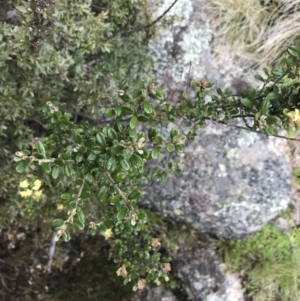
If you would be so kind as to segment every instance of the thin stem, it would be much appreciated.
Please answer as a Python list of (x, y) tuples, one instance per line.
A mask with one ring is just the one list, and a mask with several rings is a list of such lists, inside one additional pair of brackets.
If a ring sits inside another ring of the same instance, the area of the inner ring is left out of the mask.
[(111, 176), (108, 172), (105, 172), (105, 174), (109, 180), (115, 187), (120, 195), (124, 201), (128, 209), (129, 211), (130, 209), (129, 199), (127, 197), (120, 188), (115, 182)]
[[(204, 119), (209, 120), (215, 123), (217, 123), (233, 127), (240, 129), (246, 130), (249, 131), (260, 134), (265, 135), (266, 135), (265, 133), (258, 131), (253, 131), (253, 130), (246, 127), (230, 124), (226, 123), (222, 121), (219, 121), (208, 118), (206, 118)], [(273, 137), (280, 138), (292, 141), (300, 141), (300, 139), (296, 138), (291, 138), (281, 135), (273, 135), (269, 137)]]
[(65, 232), (67, 228), (69, 223), (72, 222), (73, 219), (76, 214), (78, 206), (79, 200), (80, 202), (80, 197), (82, 193), (82, 191), (84, 187), (85, 182), (85, 178), (84, 177), (83, 181), (82, 185), (81, 185), (77, 195), (76, 198), (75, 204), (75, 208), (71, 210), (70, 211), (68, 218), (64, 221), (62, 225), (58, 231), (56, 231), (55, 236), (56, 242), (60, 237), (64, 232)]
[(113, 35), (105, 40), (105, 42), (106, 42), (114, 38), (119, 35), (129, 34), (131, 33), (145, 30), (151, 27), (161, 20), (171, 9), (176, 3), (179, 0), (175, 0), (167, 10), (155, 20), (149, 24), (144, 26), (139, 27), (131, 29), (132, 30), (122, 30), (117, 32)]

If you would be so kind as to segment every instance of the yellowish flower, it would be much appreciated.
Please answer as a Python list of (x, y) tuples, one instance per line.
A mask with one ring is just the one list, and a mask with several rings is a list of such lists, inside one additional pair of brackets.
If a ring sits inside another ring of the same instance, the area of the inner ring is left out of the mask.
[(57, 210), (63, 210), (64, 206), (63, 204), (57, 204)]
[(285, 114), (290, 117), (290, 122), (291, 124), (300, 125), (300, 113), (298, 109), (293, 110), (295, 111), (291, 111)]
[(171, 264), (169, 263), (164, 263), (162, 270), (164, 271), (162, 272), (166, 274), (171, 271)]
[(42, 190), (37, 190), (39, 191), (34, 191), (33, 195), (36, 200), (39, 200), (42, 194)]
[(22, 197), (26, 199), (27, 198), (31, 196), (32, 194), (32, 190), (28, 189), (20, 192), (19, 193), (21, 196)]
[(106, 229), (103, 235), (104, 235), (105, 239), (107, 240), (114, 235), (113, 234), (113, 233), (111, 229)]
[(158, 238), (152, 238), (151, 241), (151, 246), (155, 248), (157, 248), (161, 246), (161, 244)]
[(42, 184), (43, 183), (39, 180), (35, 180), (34, 183), (34, 185), (32, 189), (36, 191), (39, 190)]
[(144, 289), (144, 288), (146, 285), (146, 280), (144, 279), (139, 279), (138, 282), (138, 289), (140, 290)]
[(19, 185), (20, 188), (28, 188), (29, 184), (27, 180), (23, 180), (25, 181), (21, 181)]
[(123, 266), (119, 268), (116, 273), (117, 273), (117, 276), (125, 277), (127, 276), (127, 272), (126, 267), (125, 265), (121, 265)]

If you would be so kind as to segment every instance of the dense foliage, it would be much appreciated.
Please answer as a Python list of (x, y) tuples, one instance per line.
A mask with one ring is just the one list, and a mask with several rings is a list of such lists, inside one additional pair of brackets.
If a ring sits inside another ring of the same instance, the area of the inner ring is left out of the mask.
[[(143, 188), (152, 179), (162, 179), (178, 167), (171, 162), (166, 168), (151, 168), (151, 161), (158, 159), (162, 152), (182, 153), (186, 140), (194, 138), (198, 129), (204, 126), (207, 119), (225, 124), (235, 118), (244, 119), (246, 129), (276, 136), (279, 128), (292, 129), (300, 126), (299, 99), (299, 72), (300, 50), (294, 47), (288, 48), (289, 57), (282, 62), (282, 67), (275, 70), (265, 69), (265, 76), (256, 76), (264, 84), (260, 91), (244, 91), (241, 98), (233, 96), (230, 90), (217, 89), (217, 95), (209, 91), (213, 84), (200, 80), (193, 82), (195, 97), (191, 100), (184, 93), (179, 100), (169, 100), (151, 79), (142, 79), (151, 66), (151, 61), (145, 50), (153, 29), (123, 33), (124, 28), (129, 30), (150, 22), (151, 17), (143, 1), (102, 1), (96, 5), (87, 0), (58, 2), (42, 0), (17, 5), (18, 19), (13, 22), (0, 23), (1, 46), (0, 65), (3, 71), (0, 75), (1, 133), (1, 156), (4, 168), (1, 174), (4, 184), (1, 193), (12, 213), (35, 219), (49, 217), (54, 219), (52, 225), (58, 239), (69, 240), (72, 229), (79, 231), (86, 230), (92, 235), (100, 232), (110, 243), (113, 256), (119, 267), (116, 273), (123, 278), (125, 283), (132, 282), (134, 290), (143, 288), (148, 281), (160, 284), (162, 280), (168, 281), (171, 267), (168, 258), (163, 258), (159, 250), (162, 243), (151, 232), (145, 211), (138, 206), (138, 199), (143, 197)], [(186, 125), (186, 132), (180, 134), (175, 125), (181, 119)], [(16, 166), (14, 171), (9, 163), (13, 153)], [(162, 128), (167, 128), (173, 122), (170, 132), (166, 135)]]

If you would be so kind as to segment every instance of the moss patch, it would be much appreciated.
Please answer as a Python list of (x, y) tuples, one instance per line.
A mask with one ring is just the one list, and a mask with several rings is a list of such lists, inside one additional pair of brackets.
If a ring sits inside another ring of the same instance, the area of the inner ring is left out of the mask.
[(255, 301), (277, 300), (284, 301), (288, 301), (299, 300), (300, 292), (300, 282), (299, 284), (300, 268), (299, 262), (300, 254), (300, 229), (294, 227), (291, 232), (282, 232), (270, 224), (266, 224), (262, 230), (255, 235), (245, 240), (232, 241), (222, 242), (218, 243), (218, 250), (221, 257), (232, 271), (238, 271), (243, 279), (243, 284), (248, 296)]

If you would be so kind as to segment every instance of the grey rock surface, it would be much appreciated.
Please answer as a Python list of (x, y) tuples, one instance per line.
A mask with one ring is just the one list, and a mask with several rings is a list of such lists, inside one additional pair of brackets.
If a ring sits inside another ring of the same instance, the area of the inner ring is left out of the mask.
[(183, 287), (185, 287), (188, 295), (191, 300), (198, 301), (244, 301), (240, 280), (236, 274), (227, 273), (226, 266), (218, 261), (214, 249), (199, 244), (192, 246), (182, 244), (173, 257), (173, 267), (176, 274), (182, 283)]
[[(187, 87), (189, 79), (194, 78), (202, 78), (205, 74), (205, 66), (203, 60), (202, 53), (209, 51), (209, 44), (212, 38), (212, 32), (201, 16), (201, 9), (196, 5), (196, 1), (186, 0), (179, 0), (164, 18), (164, 26), (156, 37), (151, 40), (149, 48), (156, 62), (155, 77), (159, 85), (167, 91), (170, 98), (178, 97)], [(162, 1), (150, 0), (149, 5), (153, 12), (154, 18), (160, 16), (175, 1), (171, 0)]]
[[(189, 86), (191, 81), (203, 78), (215, 83), (215, 86), (222, 88), (228, 87), (233, 89), (234, 93), (243, 88), (241, 83), (247, 82), (247, 86), (258, 88), (262, 85), (253, 78), (257, 71), (249, 69), (249, 66), (241, 66), (239, 61), (235, 55), (226, 49), (214, 35), (208, 23), (206, 13), (202, 8), (204, 0), (179, 0), (164, 18), (164, 24), (159, 33), (150, 43), (150, 50), (156, 62), (155, 73), (155, 78), (159, 86), (163, 87), (168, 93), (169, 99), (177, 99), (180, 94), (184, 91), (188, 92), (188, 96), (193, 96), (194, 92)], [(149, 5), (155, 18), (161, 15), (175, 0), (158, 1), (156, 0), (149, 0)]]
[(186, 292), (192, 300), (205, 300), (206, 296), (218, 291), (221, 287), (221, 283), (224, 282), (224, 278), (218, 267), (214, 251), (205, 247), (195, 246), (190, 246), (181, 246), (173, 257), (172, 260), (172, 266), (174, 271), (181, 281), (182, 285), (186, 288)]
[[(227, 126), (208, 123), (206, 128), (200, 131), (195, 141), (188, 144), (185, 149), (183, 160), (185, 164), (181, 173), (174, 174), (164, 182), (152, 182), (145, 192), (142, 204), (151, 208), (170, 221), (187, 223), (200, 232), (224, 239), (244, 238), (260, 230), (263, 225), (274, 218), (289, 205), (291, 189), (290, 184), (291, 166), (289, 158), (289, 147), (285, 140), (277, 138), (267, 138), (259, 134)], [(231, 88), (234, 94), (240, 95), (241, 91), (251, 87), (259, 90), (260, 84), (254, 78), (256, 71), (242, 65), (235, 55), (227, 50), (213, 34), (202, 7), (203, 0), (179, 0), (165, 18), (164, 27), (151, 43), (150, 48), (156, 62), (156, 83), (167, 91), (169, 101), (176, 101), (184, 90), (191, 98), (196, 91), (189, 87), (189, 82), (203, 78), (214, 83), (216, 87)], [(214, 250), (209, 246), (183, 246), (172, 256), (174, 271), (181, 281), (191, 300), (200, 301), (240, 301), (244, 300), (238, 275), (229, 274), (221, 269)], [(154, 14), (154, 18), (159, 16), (172, 4), (174, 0), (149, 0), (149, 4)], [(164, 165), (172, 156), (162, 158), (159, 164)]]
[[(288, 146), (286, 141), (273, 138), (267, 139), (258, 134), (233, 128), (209, 124), (205, 130), (200, 132), (197, 140), (186, 148), (184, 156), (185, 166), (182, 174), (175, 175), (164, 183), (153, 183), (145, 195), (144, 202), (165, 216), (183, 222), (187, 222), (201, 232), (210, 233), (223, 238), (240, 238), (256, 232), (267, 222), (272, 219), (288, 206), (290, 199), (290, 164), (288, 156)], [(215, 82), (218, 87), (232, 87), (235, 93), (240, 93), (242, 89), (252, 86), (258, 87), (252, 80), (254, 72), (246, 73), (241, 65), (237, 64), (234, 56), (226, 51), (213, 37), (213, 33), (210, 29), (204, 13), (201, 8), (201, 0), (179, 0), (166, 16), (167, 20), (173, 20), (171, 27), (162, 29), (160, 33), (150, 44), (150, 48), (157, 63), (157, 81), (167, 89), (167, 93), (176, 96), (184, 90), (187, 78), (197, 79), (204, 77)], [(160, 16), (174, 1), (168, 0), (163, 2), (150, 0), (150, 5), (155, 17)]]
[(199, 133), (199, 137), (185, 148), (182, 172), (171, 175), (165, 182), (154, 182), (149, 186), (144, 195), (143, 204), (157, 211), (162, 215), (170, 220), (187, 223), (202, 233), (208, 233), (223, 239), (232, 239), (243, 238), (260, 230), (264, 224), (274, 218), (287, 207), (290, 201), (290, 165), (286, 141), (278, 138), (268, 138), (259, 134), (227, 126), (211, 124)]
[(173, 293), (167, 290), (166, 290), (162, 287), (156, 287), (152, 288), (147, 286), (142, 290), (137, 292), (129, 301), (179, 301)]

